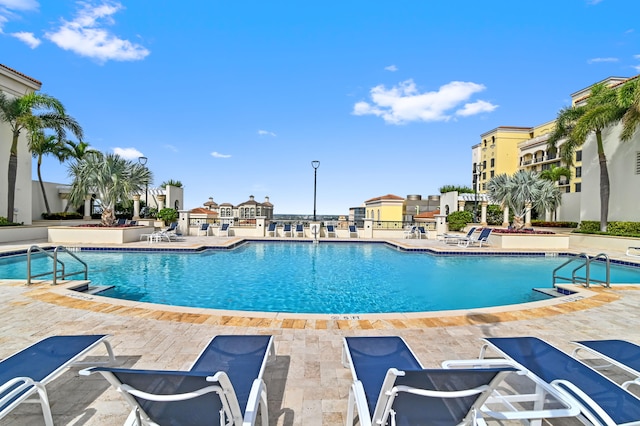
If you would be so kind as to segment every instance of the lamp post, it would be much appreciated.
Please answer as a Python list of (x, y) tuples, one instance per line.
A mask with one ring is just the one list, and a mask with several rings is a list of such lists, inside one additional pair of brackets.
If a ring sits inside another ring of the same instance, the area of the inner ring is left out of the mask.
[(477, 163), (474, 168), (473, 171), (474, 196), (475, 199), (474, 204), (473, 219), (475, 224), (478, 222), (477, 217), (478, 193), (479, 181), (480, 175), (483, 169), (482, 163)]
[(320, 161), (316, 160), (315, 160), (311, 162), (311, 164), (314, 169), (314, 199), (313, 218), (314, 223), (316, 220), (316, 198), (317, 178), (317, 170), (320, 165)]
[[(148, 179), (145, 183), (145, 217), (146, 217), (148, 210)], [(146, 164), (148, 160), (148, 158), (144, 156), (140, 156), (142, 157), (138, 157), (138, 162), (146, 168)]]

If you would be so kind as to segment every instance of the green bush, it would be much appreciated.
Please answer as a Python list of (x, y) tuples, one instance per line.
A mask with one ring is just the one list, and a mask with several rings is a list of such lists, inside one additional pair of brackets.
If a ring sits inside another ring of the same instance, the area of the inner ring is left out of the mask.
[(175, 209), (171, 208), (165, 208), (157, 212), (157, 218), (164, 220), (165, 224), (168, 224), (174, 222), (178, 217), (178, 213)]
[(41, 215), (44, 220), (65, 220), (82, 219), (83, 216), (79, 213), (75, 212), (59, 212), (48, 214), (45, 212)]
[(8, 221), (6, 217), (1, 217), (0, 215), (0, 226), (18, 226), (21, 224), (10, 222)]
[(617, 236), (636, 237), (640, 237), (640, 223), (636, 222), (620, 222), (616, 221), (607, 223), (607, 232), (600, 232), (600, 221), (582, 221), (580, 224), (578, 229), (573, 232), (579, 233)]
[(447, 220), (449, 224), (449, 230), (454, 231), (458, 231), (463, 230), (466, 225), (472, 221), (472, 213), (467, 211), (457, 211), (452, 213), (447, 216)]
[(548, 222), (540, 220), (531, 220), (532, 226), (543, 227), (556, 227), (571, 228), (575, 228), (579, 227), (577, 222), (563, 221), (556, 221)]

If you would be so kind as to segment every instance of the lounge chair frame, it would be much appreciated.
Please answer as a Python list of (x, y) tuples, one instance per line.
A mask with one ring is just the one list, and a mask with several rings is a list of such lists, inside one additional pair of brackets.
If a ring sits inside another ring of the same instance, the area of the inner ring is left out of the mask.
[(359, 237), (358, 232), (357, 226), (355, 225), (349, 225), (349, 236), (350, 238), (354, 236), (357, 238)]
[(304, 237), (304, 225), (302, 224), (297, 224), (295, 227), (295, 234), (293, 234), (297, 237)]
[(492, 231), (492, 228), (484, 228), (476, 238), (473, 235), (459, 239), (457, 242), (458, 247), (462, 247), (466, 248), (470, 246), (479, 245), (477, 246), (482, 247), (483, 243), (488, 246), (488, 239)]
[(477, 227), (471, 227), (466, 235), (454, 234), (445, 233), (437, 236), (437, 240), (438, 239), (446, 244), (457, 244), (461, 240), (466, 238), (470, 238), (476, 231)]
[(334, 238), (336, 237), (336, 233), (335, 226), (333, 225), (327, 225), (325, 229), (325, 233), (327, 238)]
[(607, 364), (594, 366), (592, 367), (597, 370), (605, 369), (614, 366), (624, 370), (635, 378), (620, 384), (624, 389), (628, 389), (629, 386), (633, 384), (640, 386), (640, 346), (624, 340), (597, 340), (593, 341), (574, 341), (572, 343), (578, 346), (572, 353), (573, 358), (577, 358), (581, 350), (588, 352), (589, 354), (599, 358), (607, 362)]
[[(87, 335), (83, 336), (53, 336), (45, 338), (22, 350), (0, 361), (0, 375), (11, 378), (11, 368), (18, 370), (15, 376), (4, 382), (0, 387), (0, 419), (4, 418), (11, 411), (23, 402), (40, 403), (42, 409), (44, 420), (46, 426), (53, 426), (53, 420), (46, 388), (47, 384), (61, 375), (68, 367), (92, 365), (108, 365), (116, 363), (111, 344), (106, 340), (110, 335)], [(105, 345), (108, 355), (108, 361), (102, 362), (82, 362), (78, 360), (101, 343)], [(66, 358), (61, 354), (56, 355), (56, 351), (69, 351), (73, 341), (83, 340), (77, 344), (77, 351), (66, 354)], [(29, 367), (38, 368), (43, 377), (35, 378), (27, 376)], [(42, 368), (48, 360), (54, 360), (59, 357), (58, 361), (48, 369)]]

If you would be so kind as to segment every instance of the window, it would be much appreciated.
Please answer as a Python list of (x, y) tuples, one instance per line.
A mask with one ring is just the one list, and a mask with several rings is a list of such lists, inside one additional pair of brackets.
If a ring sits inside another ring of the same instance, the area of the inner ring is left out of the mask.
[(486, 172), (483, 172), (482, 175), (482, 180), (486, 180)]
[(640, 174), (640, 152), (636, 152), (636, 169), (635, 174)]
[(482, 185), (482, 190), (485, 191), (486, 189), (486, 185), (484, 182)]
[(581, 173), (582, 169), (581, 167), (576, 167), (575, 170), (575, 177), (577, 178), (581, 177)]
[(575, 152), (576, 161), (582, 161), (582, 151), (580, 150)]
[(493, 178), (495, 174), (495, 171), (491, 170), (493, 171), (490, 171), (490, 178)]
[(575, 192), (581, 192), (581, 183), (576, 183), (575, 186)]
[(485, 169), (486, 169), (486, 163), (487, 163), (485, 159), (482, 164), (482, 168)]
[(493, 167), (491, 168), (495, 167), (495, 160), (493, 157), (490, 161), (490, 167)]

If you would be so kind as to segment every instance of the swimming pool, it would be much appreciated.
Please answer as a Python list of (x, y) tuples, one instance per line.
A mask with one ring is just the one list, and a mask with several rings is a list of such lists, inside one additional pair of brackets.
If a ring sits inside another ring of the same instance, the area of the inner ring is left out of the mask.
[[(113, 289), (105, 291), (101, 295), (123, 299), (172, 305), (235, 310), (334, 314), (437, 311), (507, 305), (546, 299), (547, 295), (531, 290), (535, 288), (552, 288), (551, 278), (553, 269), (564, 262), (567, 258), (472, 256), (436, 256), (419, 252), (402, 252), (388, 245), (344, 243), (340, 244), (278, 243), (247, 243), (234, 250), (210, 250), (198, 253), (81, 252), (77, 254), (90, 265), (89, 277), (93, 285), (116, 285)], [(3, 278), (26, 278), (25, 257), (0, 259), (0, 271)], [(635, 268), (612, 267), (612, 282), (627, 283), (640, 283), (640, 272)], [(33, 260), (34, 271), (50, 265), (50, 260), (39, 258)], [(598, 264), (591, 270), (603, 277)]]

